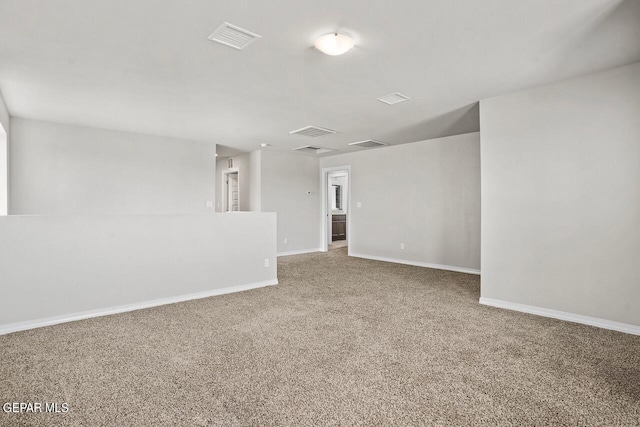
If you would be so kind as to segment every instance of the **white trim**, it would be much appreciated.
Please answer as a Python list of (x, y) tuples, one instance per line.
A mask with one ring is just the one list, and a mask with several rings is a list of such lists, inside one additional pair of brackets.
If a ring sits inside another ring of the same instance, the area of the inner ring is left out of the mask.
[(321, 248), (313, 248), (311, 249), (307, 249), (299, 250), (284, 252), (277, 253), (277, 257), (294, 255), (305, 254), (309, 253), (322, 252)]
[(640, 335), (640, 326), (587, 316), (545, 308), (516, 303), (495, 299), (482, 297), (478, 300), (480, 304), (510, 310), (532, 314), (555, 319), (588, 325), (635, 335)]
[(480, 275), (480, 270), (462, 267), (429, 263), (414, 261), (399, 259), (377, 256), (371, 255), (367, 255), (355, 253), (349, 253), (349, 256), (380, 261), (396, 263), (429, 268), (451, 271), (471, 274)]
[(143, 309), (169, 304), (210, 297), (249, 290), (278, 284), (278, 279), (273, 279), (265, 281), (216, 289), (207, 291), (182, 295), (123, 305), (67, 314), (63, 315), (8, 324), (0, 325), (0, 335), (47, 326), (79, 320), (109, 315)]

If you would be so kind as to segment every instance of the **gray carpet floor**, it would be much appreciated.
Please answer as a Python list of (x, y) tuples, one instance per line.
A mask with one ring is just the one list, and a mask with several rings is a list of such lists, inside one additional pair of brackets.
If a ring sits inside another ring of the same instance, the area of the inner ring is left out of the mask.
[(640, 426), (640, 337), (479, 305), (479, 276), (346, 257), (346, 247), (324, 253), (286, 257), (278, 260), (280, 285), (266, 288), (26, 331), (0, 337), (0, 397), (3, 402), (68, 402), (70, 410), (67, 414), (0, 414), (0, 425), (156, 425), (495, 425)]

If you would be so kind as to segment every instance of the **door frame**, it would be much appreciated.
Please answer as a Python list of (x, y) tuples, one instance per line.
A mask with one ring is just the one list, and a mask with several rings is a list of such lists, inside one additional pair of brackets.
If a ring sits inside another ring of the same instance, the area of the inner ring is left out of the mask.
[(352, 192), (351, 190), (352, 186), (351, 165), (341, 166), (322, 168), (320, 173), (321, 209), (320, 249), (323, 253), (328, 251), (328, 245), (331, 238), (330, 234), (331, 230), (331, 218), (329, 214), (328, 179), (328, 175), (333, 172), (342, 171), (346, 171), (347, 175), (347, 225), (346, 236), (349, 256), (351, 253), (351, 226), (352, 208), (351, 204)]
[(233, 212), (226, 210), (226, 205), (228, 202), (228, 186), (227, 182), (229, 174), (238, 173), (238, 205), (240, 209), (240, 175), (238, 166), (233, 168), (229, 168), (222, 171), (222, 180), (221, 184), (222, 188), (221, 195), (221, 213)]
[(7, 132), (1, 122), (0, 124), (0, 163), (0, 173), (3, 175), (0, 180), (3, 184), (0, 190), (0, 216), (5, 216), (9, 214), (10, 210), (10, 187), (9, 183), (10, 179), (9, 173), (10, 167), (9, 160), (10, 150)]

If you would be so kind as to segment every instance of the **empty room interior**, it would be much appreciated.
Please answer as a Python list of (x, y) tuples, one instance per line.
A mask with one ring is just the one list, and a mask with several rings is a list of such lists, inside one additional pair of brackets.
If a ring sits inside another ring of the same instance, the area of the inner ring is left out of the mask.
[(197, 425), (499, 425), (640, 426), (640, 0), (491, 0), (305, 1), (0, 0), (0, 400), (0, 425)]

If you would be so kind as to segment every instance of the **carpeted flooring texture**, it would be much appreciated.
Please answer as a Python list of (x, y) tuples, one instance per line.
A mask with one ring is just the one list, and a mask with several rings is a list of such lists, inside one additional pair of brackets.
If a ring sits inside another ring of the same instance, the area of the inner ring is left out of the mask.
[(640, 337), (479, 305), (479, 276), (346, 257), (346, 247), (323, 253), (287, 257), (277, 260), (281, 285), (0, 336), (0, 402), (67, 402), (71, 410), (63, 414), (0, 414), (0, 425), (158, 426), (163, 425), (363, 425), (640, 426)]

